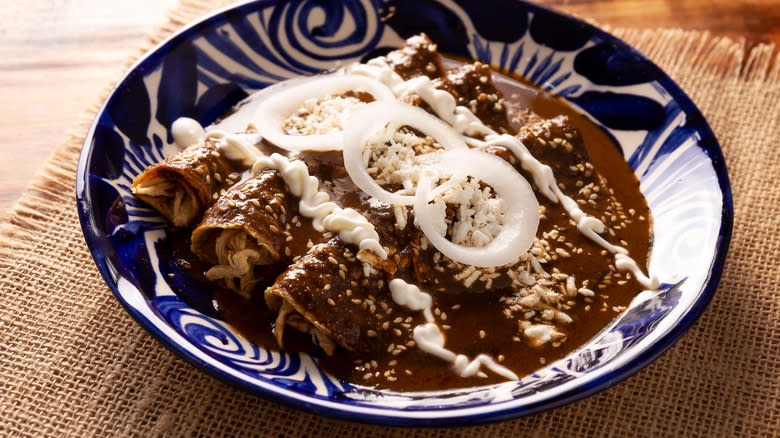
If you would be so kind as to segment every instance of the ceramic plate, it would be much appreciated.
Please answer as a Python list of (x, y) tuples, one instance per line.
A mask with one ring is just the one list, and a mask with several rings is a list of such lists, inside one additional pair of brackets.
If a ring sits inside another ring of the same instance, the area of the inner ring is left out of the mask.
[[(540, 412), (585, 397), (620, 381), (650, 363), (686, 331), (710, 302), (718, 282), (731, 231), (732, 209), (728, 177), (719, 145), (699, 110), (671, 79), (637, 51), (606, 33), (573, 18), (523, 2), (403, 0), (389, 2), (348, 0), (341, 2), (248, 2), (213, 14), (189, 25), (142, 57), (109, 96), (88, 133), (78, 168), (77, 200), (84, 234), (101, 274), (127, 311), (161, 342), (202, 370), (256, 394), (319, 414), (365, 422), (411, 425), (451, 425), (472, 424)], [(173, 261), (164, 219), (129, 193), (130, 182), (144, 168), (176, 151), (169, 126), (179, 116), (190, 116), (207, 126), (247, 95), (282, 80), (316, 72), (388, 51), (418, 32), (427, 32), (443, 53), (482, 61), (516, 73), (548, 92), (561, 96), (604, 128), (619, 144), (622, 154), (638, 176), (655, 220), (650, 272), (662, 280), (661, 292), (637, 298), (613, 323), (578, 351), (515, 382), (465, 389), (420, 393), (401, 393), (363, 388), (329, 377), (309, 355), (272, 352), (248, 342), (216, 316), (198, 311), (209, 294), (188, 285)]]

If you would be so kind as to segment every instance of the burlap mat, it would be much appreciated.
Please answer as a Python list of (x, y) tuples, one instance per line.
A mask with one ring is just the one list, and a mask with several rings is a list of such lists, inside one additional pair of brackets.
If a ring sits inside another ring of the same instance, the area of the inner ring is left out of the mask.
[[(583, 401), (534, 417), (472, 428), (411, 430), (369, 426), (331, 420), (282, 407), (230, 387), (200, 372), (165, 349), (126, 314), (101, 279), (82, 238), (74, 203), (74, 183), (77, 157), (89, 122), (97, 109), (92, 107), (69, 139), (54, 153), (0, 231), (0, 436), (246, 435), (339, 437), (428, 435), (433, 436), (773, 436), (780, 432), (780, 216), (776, 213), (780, 202), (780, 70), (773, 45), (748, 48), (745, 43), (693, 32), (614, 30), (664, 68), (698, 103), (722, 143), (732, 179), (736, 217), (732, 244), (719, 291), (706, 313), (678, 344), (654, 364), (622, 384)], [(174, 12), (169, 23), (152, 39), (156, 41), (215, 5), (188, 0)]]

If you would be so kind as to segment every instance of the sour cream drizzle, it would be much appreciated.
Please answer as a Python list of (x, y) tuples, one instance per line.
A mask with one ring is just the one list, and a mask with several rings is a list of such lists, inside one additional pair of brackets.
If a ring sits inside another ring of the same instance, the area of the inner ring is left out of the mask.
[(461, 377), (488, 377), (481, 369), (484, 367), (509, 380), (517, 380), (518, 376), (512, 371), (496, 362), (493, 358), (486, 354), (479, 354), (472, 361), (465, 355), (456, 353), (445, 348), (445, 337), (441, 330), (434, 320), (432, 309), (432, 298), (430, 294), (422, 291), (415, 285), (396, 278), (389, 282), (389, 288), (395, 302), (412, 310), (418, 311), (422, 310), (427, 322), (416, 326), (413, 330), (413, 337), (418, 348), (422, 351), (450, 363), (454, 372)]
[(206, 132), (199, 122), (191, 118), (185, 117), (180, 117), (173, 122), (171, 129), (174, 141), (179, 148), (185, 148), (197, 143), (205, 137)]
[[(426, 76), (420, 76), (404, 81), (382, 58), (375, 58), (364, 64), (354, 64), (346, 68), (347, 72), (354, 75), (364, 75), (375, 79), (387, 85), (398, 98), (417, 94), (431, 107), (435, 114), (464, 136), (466, 143), (472, 146), (502, 146), (514, 154), (519, 161), (522, 168), (531, 174), (537, 187), (551, 202), (560, 202), (571, 218), (576, 222), (578, 230), (594, 242), (615, 255), (615, 265), (617, 269), (631, 272), (642, 286), (648, 289), (657, 289), (660, 284), (656, 277), (644, 275), (634, 260), (628, 256), (628, 251), (623, 247), (612, 244), (600, 235), (607, 228), (601, 221), (583, 212), (572, 198), (562, 193), (550, 167), (538, 161), (518, 138), (508, 134), (500, 134), (486, 126), (468, 108), (457, 105), (454, 96), (447, 92), (436, 88), (431, 79)], [(473, 138), (473, 136), (483, 136), (484, 140)]]
[[(221, 151), (229, 159), (242, 162), (248, 166), (252, 166), (252, 172), (259, 172), (265, 169), (277, 170), (292, 194), (299, 198), (299, 211), (302, 216), (312, 219), (312, 225), (318, 232), (329, 231), (337, 233), (343, 241), (356, 245), (359, 249), (371, 251), (384, 260), (388, 255), (379, 242), (379, 237), (374, 226), (362, 215), (352, 208), (342, 208), (332, 201), (328, 194), (319, 190), (319, 180), (309, 174), (307, 166), (302, 160), (291, 160), (277, 153), (267, 156), (242, 139), (240, 135), (218, 130), (207, 132), (194, 120), (180, 118), (172, 126), (174, 138), (180, 146), (179, 140), (193, 144), (206, 139), (216, 140)], [(192, 142), (193, 137), (188, 134), (201, 132), (195, 128), (195, 124), (204, 132), (200, 138)], [(362, 256), (358, 253), (358, 259), (362, 261)]]

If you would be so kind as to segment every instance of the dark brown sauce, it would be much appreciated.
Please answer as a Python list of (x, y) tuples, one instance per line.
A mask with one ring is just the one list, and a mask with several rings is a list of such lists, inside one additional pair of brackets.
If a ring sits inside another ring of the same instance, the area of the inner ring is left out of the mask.
[[(233, 326), (248, 339), (257, 345), (273, 350), (280, 350), (274, 334), (274, 323), (276, 316), (265, 303), (262, 292), (255, 294), (248, 300), (233, 291), (218, 287), (204, 276), (211, 265), (202, 261), (191, 252), (191, 238), (187, 229), (170, 230), (168, 240), (171, 244), (172, 257), (187, 279), (187, 285), (198, 285), (208, 290), (208, 297), (202, 297), (199, 304), (187, 296), (191, 292), (174, 286), (174, 291), (201, 311), (208, 314), (216, 313), (219, 317)], [(286, 339), (286, 351), (314, 353), (316, 350), (308, 336), (290, 330), (290, 334)], [(255, 267), (255, 275), (270, 284), (287, 266), (283, 264), (275, 264)]]
[[(550, 118), (560, 115), (567, 115), (571, 122), (580, 132), (582, 136), (591, 161), (595, 168), (609, 181), (609, 185), (615, 192), (616, 197), (626, 203), (641, 206), (647, 211), (646, 202), (639, 191), (639, 182), (611, 137), (605, 131), (559, 97), (547, 93), (524, 82), (521, 77), (504, 75), (499, 73), (494, 73), (495, 86), (504, 94), (507, 101), (527, 109), (544, 118)], [(635, 257), (640, 266), (644, 266), (644, 262)], [(520, 126), (515, 123), (512, 127), (519, 130)]]
[[(518, 330), (517, 319), (501, 317), (503, 306), (499, 301), (505, 290), (482, 293), (461, 294), (433, 293), (436, 308), (447, 315), (446, 322), (437, 317), (439, 325), (445, 324), (446, 349), (472, 357), (484, 353), (496, 358), (503, 356), (502, 364), (521, 376), (527, 375), (545, 364), (565, 356), (586, 342), (613, 320), (618, 312), (613, 306), (626, 306), (641, 289), (635, 280), (597, 291), (587, 311), (581, 295), (573, 299), (578, 303), (569, 313), (574, 322), (566, 326), (567, 341), (556, 348), (549, 343), (537, 349), (516, 337)], [(643, 216), (645, 221), (638, 220), (609, 240), (616, 242), (623, 238), (631, 255), (641, 268), (646, 266), (650, 245), (650, 217), (648, 207), (638, 188), (638, 181), (612, 141), (604, 131), (563, 101), (528, 86), (513, 78), (499, 79), (496, 73), (496, 85), (513, 106), (522, 106), (545, 118), (566, 114), (581, 133), (592, 163), (606, 180), (626, 210), (633, 209), (636, 217)], [(398, 380), (371, 380), (368, 385), (402, 391), (443, 389), (497, 383), (505, 379), (491, 373), (487, 378), (460, 378), (450, 370), (447, 364), (412, 347), (399, 357), (388, 354), (370, 357), (341, 350), (329, 357), (312, 347), (307, 335), (299, 335), (286, 350), (314, 352), (323, 368), (337, 377), (356, 384), (365, 384), (363, 364), (375, 359), (381, 372), (390, 371)], [(265, 307), (261, 290), (249, 301), (227, 291), (217, 290), (213, 296), (220, 316), (257, 345), (272, 349), (279, 349), (273, 334), (275, 314)], [(345, 207), (365, 206), (368, 199), (357, 190), (344, 172), (339, 153), (304, 153), (298, 155), (309, 164), (311, 173), (319, 175), (330, 181), (324, 188)], [(584, 273), (612, 258), (601, 254), (602, 248), (583, 237), (577, 242), (585, 251), (577, 257), (561, 261), (555, 265), (563, 272)], [(540, 203), (547, 205), (557, 216), (551, 215), (543, 225), (566, 227), (571, 226), (560, 208), (538, 195)], [(264, 146), (265, 152), (280, 152), (268, 144)], [(569, 187), (574, 182), (561, 180)], [(511, 128), (520, 129), (516, 122)], [(397, 364), (387, 365), (395, 360)]]

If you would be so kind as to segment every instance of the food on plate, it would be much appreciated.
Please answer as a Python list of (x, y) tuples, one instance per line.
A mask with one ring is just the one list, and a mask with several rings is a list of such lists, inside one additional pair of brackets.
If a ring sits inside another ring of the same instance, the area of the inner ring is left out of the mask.
[(205, 209), (215, 201), (221, 192), (235, 183), (241, 169), (225, 159), (214, 142), (194, 143), (179, 153), (147, 168), (133, 180), (132, 191), (134, 195), (156, 209), (163, 216), (176, 226), (191, 226), (201, 217)]
[(214, 281), (221, 280), (220, 284), (248, 297), (261, 279), (256, 276), (254, 266), (270, 265), (289, 258), (291, 251), (287, 241), (288, 237), (298, 237), (290, 240), (299, 243), (304, 239), (298, 227), (287, 231), (284, 226), (298, 215), (298, 202), (291, 196), (286, 196), (286, 186), (276, 171), (266, 170), (253, 175), (227, 189), (206, 212), (192, 234), (192, 251), (197, 257), (213, 265), (205, 274), (208, 279)]
[(651, 241), (651, 218), (637, 181), (606, 133), (570, 107), (484, 65), (443, 58), (426, 35), (417, 35), (389, 54), (321, 75), (283, 82), (250, 97), (222, 120), (205, 130), (191, 119), (178, 119), (172, 133), (184, 151), (145, 170), (133, 183), (133, 193), (161, 212), (183, 235), (176, 253), (194, 280), (210, 286), (217, 313), (252, 340), (267, 348), (313, 353), (323, 368), (351, 383), (404, 391), (454, 388), (514, 380), (568, 353), (604, 328), (641, 290), (658, 288), (658, 280), (645, 274)]

